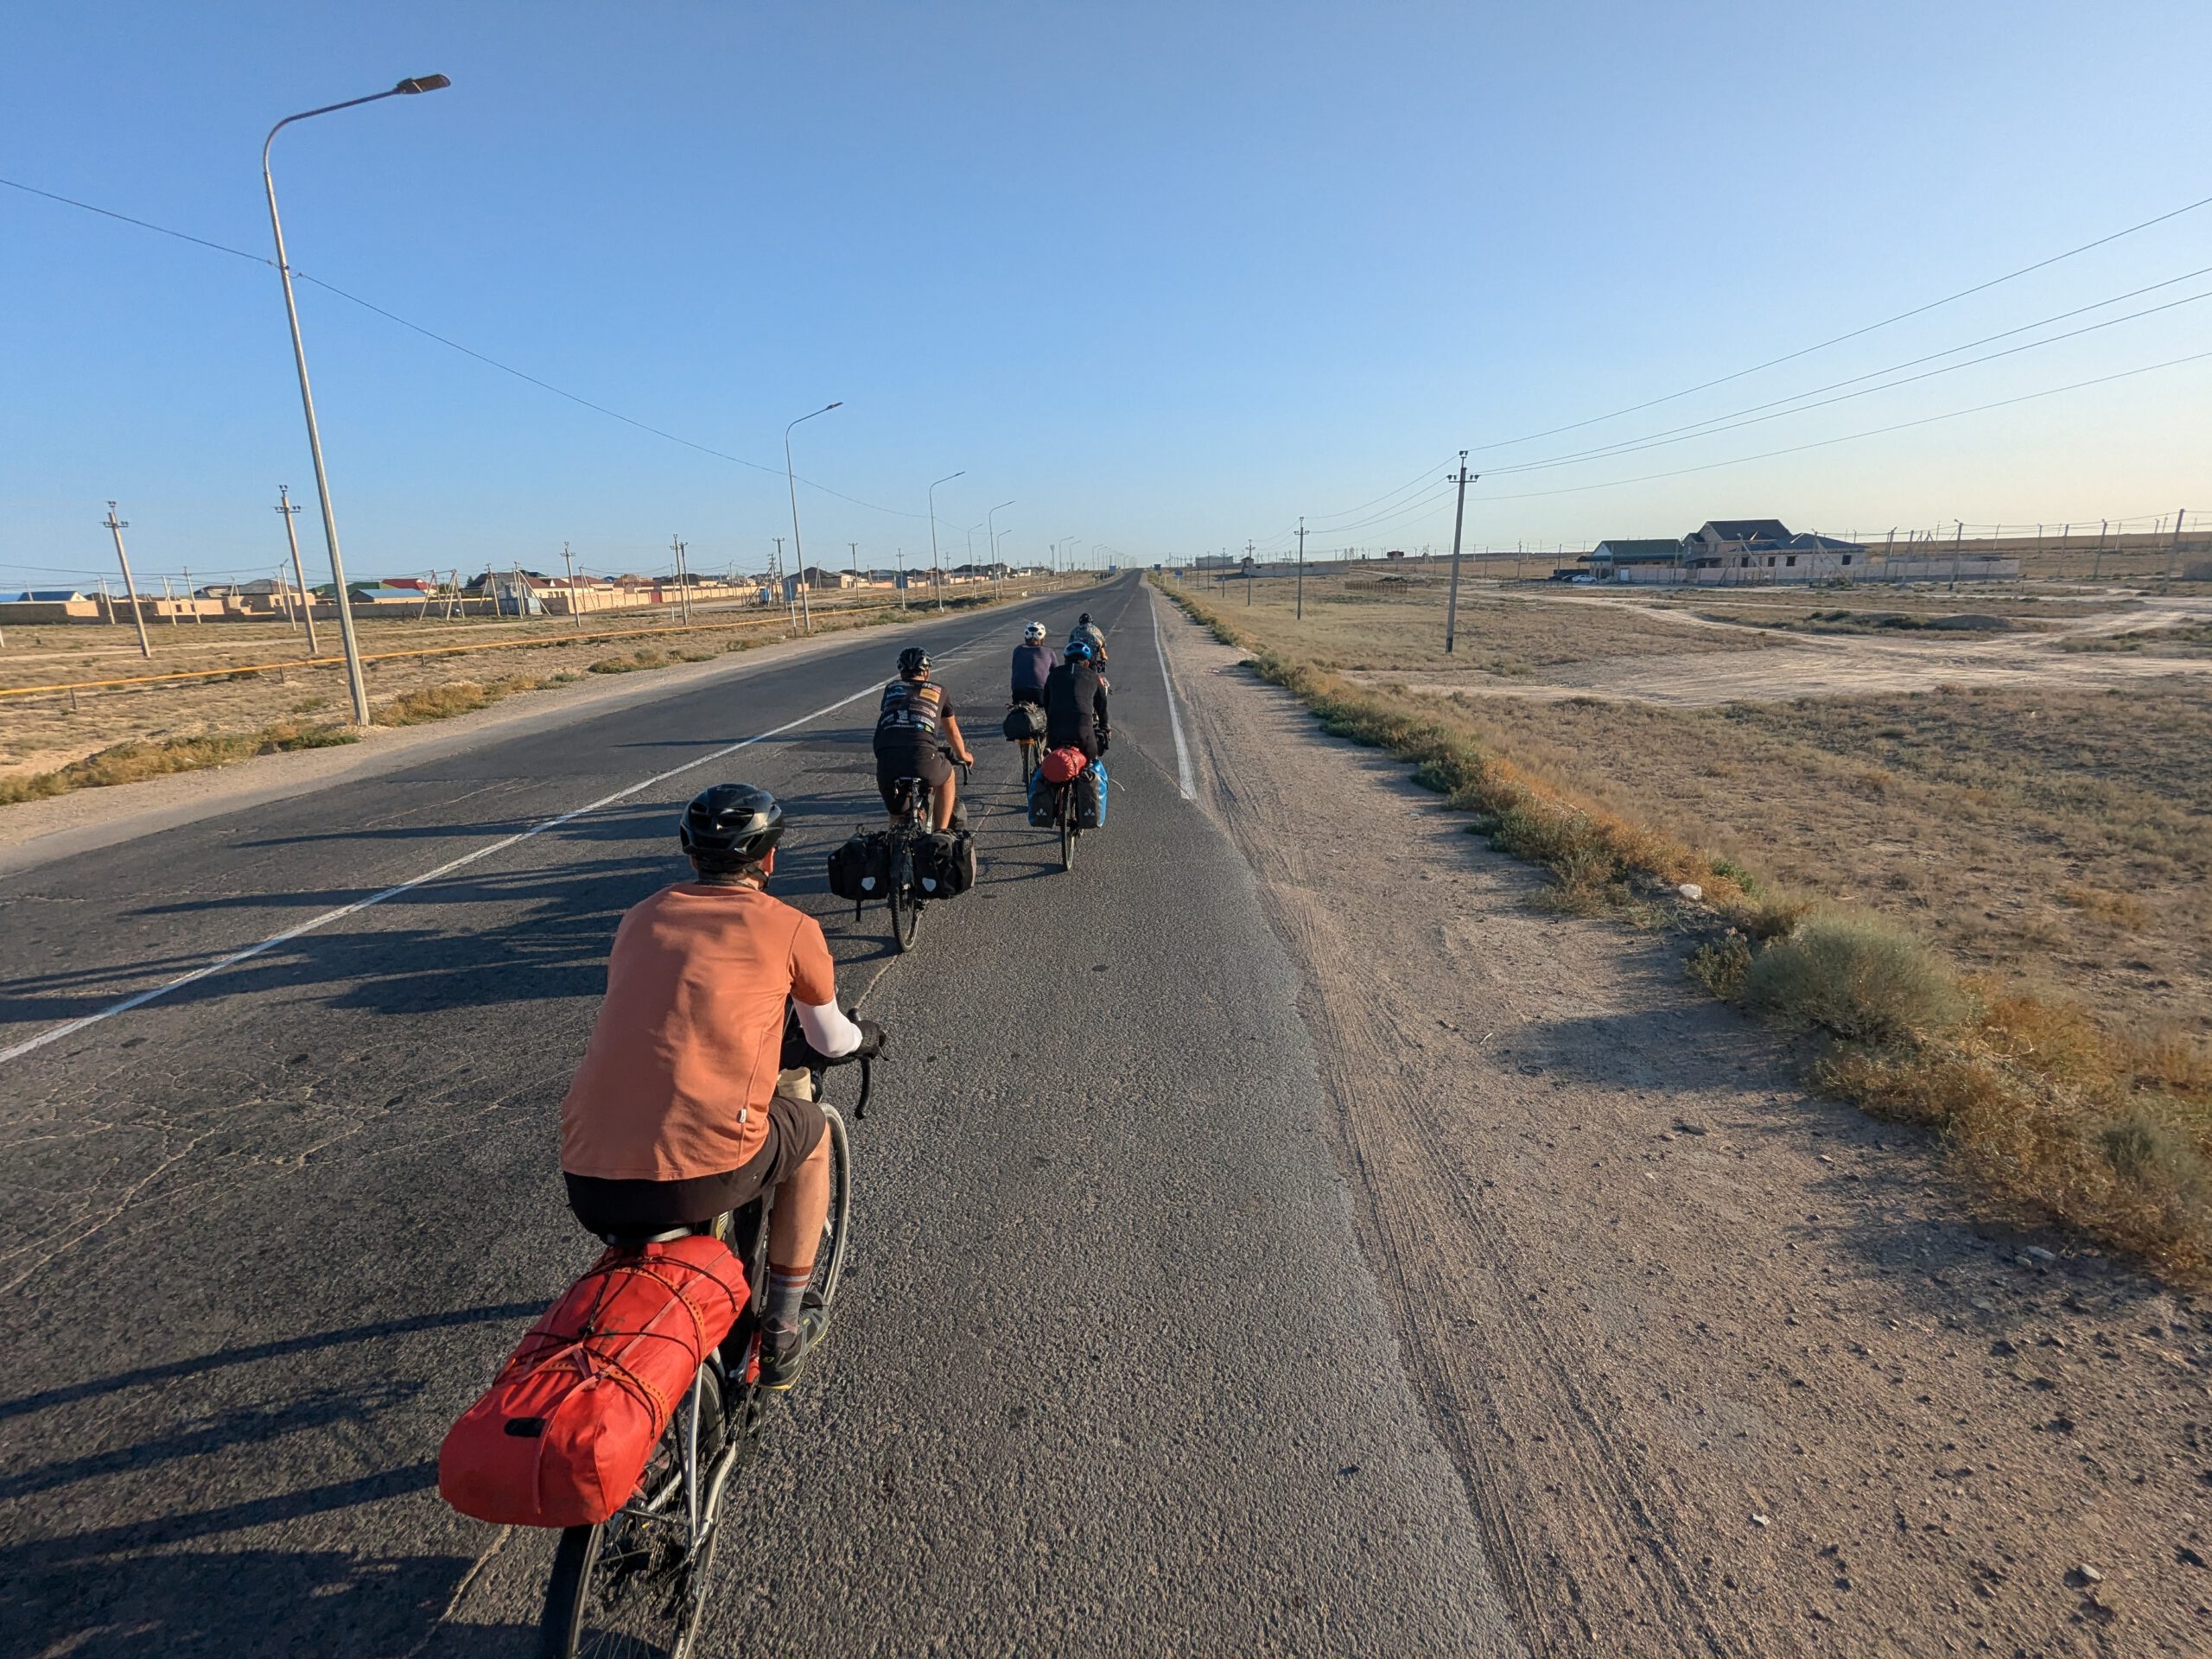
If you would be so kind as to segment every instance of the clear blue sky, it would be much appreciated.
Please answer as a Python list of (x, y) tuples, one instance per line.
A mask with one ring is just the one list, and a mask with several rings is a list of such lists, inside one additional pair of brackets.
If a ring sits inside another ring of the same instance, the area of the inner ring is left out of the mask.
[[(1110, 4), (384, 3), (370, 6), (123, 4), (13, 9), (0, 175), (266, 256), (257, 150), (276, 117), (437, 70), (455, 85), (288, 129), (276, 162), (295, 267), (577, 393), (713, 448), (779, 467), (783, 423), (835, 397), (846, 406), (798, 429), (801, 474), (907, 517), (801, 489), (809, 553), (879, 563), (927, 548), (924, 486), (964, 467), (938, 502), (953, 556), (995, 502), (1020, 558), (1065, 534), (1147, 560), (1281, 536), (1305, 512), (1324, 545), (1446, 543), (1448, 505), (1369, 524), (1352, 508), (1478, 447), (1639, 403), (1841, 333), (2211, 194), (2212, 5), (1877, 0), (1860, 4)], [(313, 495), (274, 271), (0, 188), (0, 587), (111, 564), (99, 514), (119, 498), (142, 569), (268, 568), (282, 553), (274, 489)], [(1883, 437), (1620, 488), (1607, 480), (1742, 457), (2212, 349), (2211, 299), (1897, 391), (1644, 453), (1482, 480), (1469, 498), (1471, 542), (1679, 534), (1707, 517), (1774, 514), (1805, 529), (2212, 511), (2208, 361)], [(783, 482), (593, 415), (308, 286), (302, 305), (350, 575), (519, 561), (555, 569), (565, 538), (593, 569), (650, 569), (680, 531), (701, 568), (757, 567), (788, 524)], [(1478, 467), (1531, 461), (1731, 413), (2212, 266), (2212, 207), (1897, 326), (1640, 415), (1477, 455)], [(2206, 276), (2057, 327), (2212, 290)]]

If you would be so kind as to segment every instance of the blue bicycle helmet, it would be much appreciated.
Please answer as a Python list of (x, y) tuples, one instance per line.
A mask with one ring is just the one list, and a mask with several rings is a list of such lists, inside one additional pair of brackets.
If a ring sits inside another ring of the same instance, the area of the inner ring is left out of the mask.
[(1087, 639), (1078, 637), (1070, 640), (1064, 652), (1065, 657), (1069, 659), (1090, 660), (1094, 655), (1093, 648)]

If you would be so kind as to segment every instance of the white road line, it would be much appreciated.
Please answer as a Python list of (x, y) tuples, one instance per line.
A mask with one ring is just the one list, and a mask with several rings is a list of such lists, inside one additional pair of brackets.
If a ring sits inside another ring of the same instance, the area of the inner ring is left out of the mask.
[(1147, 583), (1146, 588), (1150, 606), (1156, 653), (1159, 658), (1171, 718), (1171, 728), (1177, 755), (1179, 790), (1186, 800), (1195, 801), (1195, 781), (1185, 734), (1167, 664), (1159, 620), (1156, 594)]
[(135, 995), (97, 1012), (60, 1025), (0, 1051), (0, 1064), (5, 1064), (101, 1021), (137, 1007), (357, 912), (382, 903), (581, 817), (635, 795), (677, 776), (788, 732), (880, 690), (882, 682), (876, 680), (861, 690), (773, 729), (733, 743), (499, 840), (394, 886), (320, 915), (165, 983)]

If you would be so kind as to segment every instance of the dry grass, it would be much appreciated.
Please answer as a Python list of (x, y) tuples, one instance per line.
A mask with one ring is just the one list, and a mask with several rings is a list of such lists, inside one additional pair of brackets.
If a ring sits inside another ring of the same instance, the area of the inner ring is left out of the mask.
[(537, 688), (544, 683), (531, 677), (515, 676), (485, 682), (459, 681), (408, 691), (374, 709), (372, 722), (379, 726), (404, 727), (450, 718), (486, 707), (506, 696)]
[(2062, 648), (2070, 652), (2144, 654), (2157, 656), (2197, 656), (2212, 650), (2212, 623), (2192, 623), (2165, 627), (2101, 635), (2062, 642)]
[[(2185, 685), (2114, 694), (1972, 693), (1684, 711), (1610, 703), (1432, 697), (1348, 683), (1241, 626), (1239, 617), (1176, 595), (1261, 673), (1305, 700), (1331, 732), (1402, 755), (1502, 850), (1546, 867), (1558, 908), (1649, 914), (1669, 887), (1695, 880), (1726, 929), (1707, 927), (1687, 965), (1711, 991), (1830, 1034), (1815, 1081), (1872, 1111), (1941, 1133), (1991, 1207), (2063, 1224), (2187, 1279), (2212, 1273), (2212, 1049), (2205, 1046), (2205, 877), (2212, 869), (2212, 696)], [(2186, 1000), (2117, 998), (2118, 1012), (2037, 992), (2039, 963), (2056, 969), (2126, 932), (2129, 951), (2167, 949), (2193, 976)], [(1961, 975), (1954, 940), (1980, 939), (1999, 902), (2018, 909), (1981, 976)], [(2122, 870), (2168, 885), (2171, 904), (2146, 903)], [(1777, 877), (1825, 896), (1819, 910), (1781, 888)], [(2079, 866), (2104, 879), (2054, 880), (2055, 870)]]
[(1748, 1005), (1853, 1041), (1888, 1045), (1921, 1042), (1955, 1029), (1967, 1019), (1972, 1006), (1955, 972), (1918, 938), (1883, 918), (1861, 914), (1827, 913), (1809, 917), (1748, 963), (1740, 993)]
[(216, 766), (253, 756), (290, 750), (337, 746), (358, 741), (357, 735), (340, 728), (284, 720), (251, 733), (188, 737), (157, 741), (132, 741), (111, 747), (54, 771), (0, 779), (0, 804), (49, 798), (77, 789), (118, 785), (167, 774)]
[[(281, 662), (283, 672), (81, 693), (74, 708), (65, 693), (0, 700), (0, 782), (19, 791), (35, 778), (119, 745), (251, 735), (296, 712), (304, 701), (341, 709), (346, 697), (342, 665), (303, 666), (304, 640), (280, 623), (190, 623), (152, 627), (153, 661), (140, 658), (131, 629), (96, 625), (9, 627), (0, 658), (0, 689)], [(632, 660), (639, 648), (659, 652), (665, 662), (699, 661), (786, 637), (782, 619), (747, 608), (699, 611), (691, 631), (649, 639), (607, 638), (611, 631), (675, 622), (668, 613), (612, 613), (588, 618), (581, 636), (568, 619), (437, 620), (361, 618), (362, 649), (370, 653), (462, 644), (465, 652), (367, 663), (367, 683), (375, 707), (467, 679), (485, 685), (570, 684), (612, 653)], [(868, 603), (816, 607), (816, 633), (893, 623), (902, 613), (879, 596)], [(981, 594), (952, 599), (948, 609), (966, 609), (985, 601)], [(321, 643), (334, 650), (334, 629)]]

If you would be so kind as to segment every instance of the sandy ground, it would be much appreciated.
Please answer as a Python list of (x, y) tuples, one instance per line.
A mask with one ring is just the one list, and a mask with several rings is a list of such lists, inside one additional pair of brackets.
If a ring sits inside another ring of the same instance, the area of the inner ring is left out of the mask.
[(1698, 707), (1745, 701), (1786, 701), (1799, 697), (1925, 690), (1941, 685), (2108, 687), (2160, 676), (2212, 674), (2212, 657), (2069, 652), (2060, 642), (2212, 620), (2212, 599), (2167, 599), (2122, 612), (2053, 619), (2047, 632), (1977, 637), (1953, 633), (1912, 636), (1764, 634), (1770, 648), (1751, 655), (1703, 649), (1713, 631), (1741, 634), (1743, 627), (1660, 606), (1561, 596), (1560, 603), (1603, 603), (1672, 623), (1686, 630), (1683, 651), (1609, 656), (1549, 669), (1537, 678), (1508, 678), (1477, 672), (1444, 676), (1370, 672), (1351, 678), (1403, 684), (1408, 690), (1545, 698), (1589, 697)]
[(1394, 1307), (1404, 1359), (1466, 1484), (1522, 1637), (1535, 1654), (2203, 1654), (2212, 1640), (2212, 1315), (2063, 1239), (1975, 1229), (1924, 1139), (1802, 1093), (1788, 1046), (1695, 991), (1665, 940), (1530, 911), (1533, 873), (1485, 849), (1386, 756), (1322, 737), (1310, 717), (1162, 601), (1159, 611), (1189, 715), (1205, 804), (1237, 842), (1306, 981), (1302, 1002), (1341, 1115), (1341, 1155), (1367, 1249)]

